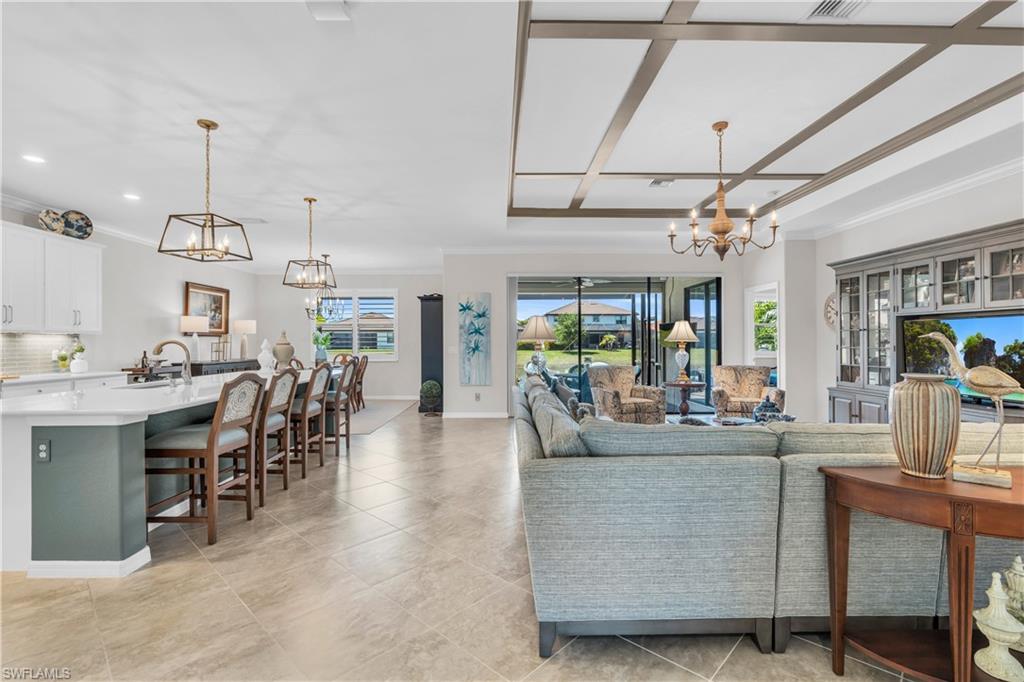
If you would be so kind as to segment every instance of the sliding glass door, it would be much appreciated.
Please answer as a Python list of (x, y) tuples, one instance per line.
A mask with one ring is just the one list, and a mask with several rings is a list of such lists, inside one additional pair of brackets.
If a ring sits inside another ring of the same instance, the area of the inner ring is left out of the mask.
[(687, 372), (692, 380), (706, 383), (702, 398), (700, 393), (695, 392), (691, 394), (691, 400), (709, 404), (713, 385), (712, 367), (720, 363), (721, 349), (720, 331), (721, 327), (721, 278), (716, 278), (689, 286), (684, 289), (684, 319), (688, 319), (699, 341), (689, 346), (690, 360)]

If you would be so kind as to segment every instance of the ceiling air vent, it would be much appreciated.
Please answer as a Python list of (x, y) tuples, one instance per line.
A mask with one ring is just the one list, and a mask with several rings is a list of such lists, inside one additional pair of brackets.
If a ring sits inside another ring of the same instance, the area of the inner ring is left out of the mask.
[(868, 0), (822, 0), (806, 18), (810, 21), (821, 21), (844, 22), (850, 20), (868, 4)]

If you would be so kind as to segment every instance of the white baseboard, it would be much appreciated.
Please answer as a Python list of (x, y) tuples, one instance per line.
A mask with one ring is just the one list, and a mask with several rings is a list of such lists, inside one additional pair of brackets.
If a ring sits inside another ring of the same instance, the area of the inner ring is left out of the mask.
[(369, 395), (363, 396), (368, 400), (408, 400), (419, 401), (419, 395)]
[(447, 419), (462, 419), (485, 418), (487, 419), (500, 418), (504, 419), (509, 417), (508, 412), (451, 412), (445, 411), (442, 416)]
[[(164, 516), (171, 517), (183, 515), (189, 511), (189, 504), (188, 500), (183, 500), (160, 513), (158, 516)], [(149, 522), (146, 530), (151, 531), (163, 525), (163, 522)], [(173, 522), (173, 519), (168, 518), (168, 522)]]
[(128, 558), (118, 561), (31, 561), (27, 573), (27, 577), (32, 578), (113, 578), (127, 576), (151, 561), (150, 549), (147, 545)]

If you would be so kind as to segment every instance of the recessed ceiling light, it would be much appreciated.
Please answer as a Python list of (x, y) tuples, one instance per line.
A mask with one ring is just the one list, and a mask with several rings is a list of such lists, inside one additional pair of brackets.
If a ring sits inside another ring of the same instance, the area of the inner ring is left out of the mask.
[(45, 163), (45, 159), (41, 157), (34, 155), (28, 154), (24, 154), (21, 158), (26, 161), (39, 164)]
[(129, 193), (124, 193), (122, 197), (128, 200), (135, 201), (136, 201), (140, 200), (140, 196), (135, 194)]

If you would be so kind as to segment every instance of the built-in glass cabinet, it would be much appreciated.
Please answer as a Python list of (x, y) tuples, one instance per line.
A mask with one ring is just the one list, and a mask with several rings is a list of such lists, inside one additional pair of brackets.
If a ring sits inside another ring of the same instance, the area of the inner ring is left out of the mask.
[(899, 282), (899, 308), (904, 311), (922, 312), (935, 309), (932, 294), (932, 259), (901, 264), (897, 268), (897, 274)]
[(980, 288), (978, 284), (980, 280), (981, 261), (980, 252), (973, 251), (936, 258), (938, 277), (938, 296), (937, 307), (941, 310), (953, 310), (978, 307), (980, 303)]
[(1015, 246), (1009, 247), (992, 247), (985, 250), (984, 261), (987, 268), (987, 277), (985, 281), (985, 307), (1008, 307), (1024, 305), (1024, 246)]
[(890, 315), (891, 311), (890, 299), (892, 272), (888, 270), (867, 273), (865, 277), (866, 327), (866, 364), (865, 383), (870, 386), (890, 386), (890, 367), (892, 344)]
[(861, 380), (861, 312), (862, 300), (861, 296), (862, 274), (838, 279), (837, 306), (837, 321), (839, 337), (839, 369), (838, 381), (844, 383), (859, 384)]

